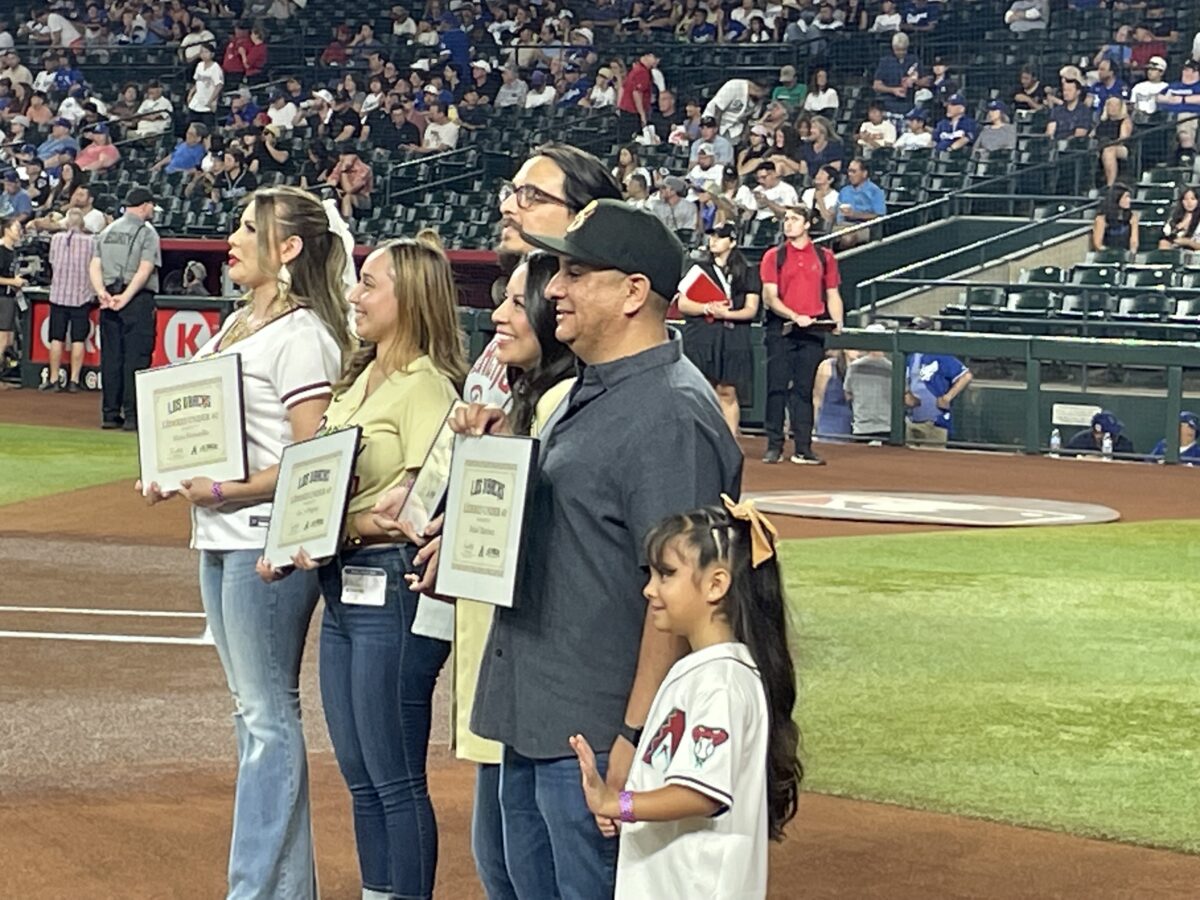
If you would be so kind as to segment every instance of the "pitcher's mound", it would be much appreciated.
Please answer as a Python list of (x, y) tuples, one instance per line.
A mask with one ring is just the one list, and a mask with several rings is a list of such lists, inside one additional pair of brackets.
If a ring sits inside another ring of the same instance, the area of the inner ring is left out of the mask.
[(744, 499), (753, 499), (762, 512), (798, 517), (955, 526), (1001, 527), (1065, 525), (1111, 522), (1121, 517), (1115, 509), (1100, 505), (1027, 498), (980, 495), (867, 491), (777, 491), (747, 494)]

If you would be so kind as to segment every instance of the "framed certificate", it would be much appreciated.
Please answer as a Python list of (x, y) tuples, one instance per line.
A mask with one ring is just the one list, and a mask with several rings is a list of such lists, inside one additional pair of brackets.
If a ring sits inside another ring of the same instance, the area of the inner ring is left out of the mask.
[(438, 594), (481, 601), (507, 607), (513, 606), (526, 508), (537, 466), (538, 442), (535, 438), (487, 435), (482, 437), (456, 435), (446, 498), (446, 513), (435, 590)]
[(285, 448), (281, 458), (263, 557), (276, 569), (291, 566), (292, 557), (303, 548), (314, 560), (334, 556), (341, 547), (346, 513), (362, 431), (360, 427), (352, 427), (293, 444)]
[(397, 516), (397, 521), (408, 521), (417, 533), (423, 532), (430, 522), (437, 514), (447, 489), (455, 436), (449, 425), (449, 418), (458, 408), (467, 405), (460, 401), (455, 401), (451, 406), (434, 440), (421, 465)]
[(236, 354), (226, 354), (202, 360), (135, 372), (139, 428), (138, 435), (140, 476), (146, 492), (154, 482), (164, 491), (179, 490), (182, 480), (205, 476), (216, 481), (244, 480), (249, 472), (244, 434), (244, 408), (240, 357)]

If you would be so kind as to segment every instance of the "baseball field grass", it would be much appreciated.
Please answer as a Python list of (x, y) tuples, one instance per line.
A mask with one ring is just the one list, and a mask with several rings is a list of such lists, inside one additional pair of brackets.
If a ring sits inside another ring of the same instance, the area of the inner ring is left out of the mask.
[(136, 437), (132, 434), (73, 428), (40, 427), (0, 423), (0, 505), (128, 478), (132, 482), (138, 471)]
[(1173, 522), (939, 533), (787, 542), (780, 551), (796, 623), (802, 694), (800, 720), (809, 790), (1200, 853), (1200, 641), (1196, 577), (1200, 572), (1199, 522)]

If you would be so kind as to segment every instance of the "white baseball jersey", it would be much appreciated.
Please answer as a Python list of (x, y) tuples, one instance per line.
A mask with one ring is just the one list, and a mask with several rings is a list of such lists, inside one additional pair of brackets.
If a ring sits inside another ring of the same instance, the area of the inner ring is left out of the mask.
[[(297, 309), (263, 326), (260, 330), (222, 350), (217, 350), (221, 338), (237, 318), (231, 314), (213, 338), (196, 353), (196, 360), (226, 352), (239, 354), (241, 361), (248, 471), (254, 473), (280, 463), (283, 448), (294, 441), (287, 409), (303, 401), (332, 395), (332, 384), (340, 377), (341, 353), (334, 336), (316, 314), (306, 309)], [(228, 503), (220, 510), (193, 507), (192, 549), (221, 550), (260, 549), (264, 546), (272, 504), (270, 500), (248, 504)]]
[(766, 897), (769, 836), (766, 775), (769, 717), (761, 676), (745, 644), (726, 642), (690, 654), (673, 666), (656, 694), (625, 789), (636, 792), (649, 791), (673, 784), (696, 790), (723, 805), (714, 817), (626, 824), (621, 831), (615, 897), (633, 899), (686, 897), (690, 900), (748, 900)]

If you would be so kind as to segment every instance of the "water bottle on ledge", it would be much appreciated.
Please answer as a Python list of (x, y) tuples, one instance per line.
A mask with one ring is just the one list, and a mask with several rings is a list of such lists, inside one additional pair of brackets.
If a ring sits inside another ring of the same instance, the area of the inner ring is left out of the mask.
[(1053, 428), (1049, 438), (1049, 456), (1058, 459), (1062, 444), (1061, 431), (1057, 428)]
[(1113, 439), (1111, 434), (1105, 431), (1102, 441), (1102, 455), (1105, 460), (1111, 461), (1113, 457)]

